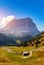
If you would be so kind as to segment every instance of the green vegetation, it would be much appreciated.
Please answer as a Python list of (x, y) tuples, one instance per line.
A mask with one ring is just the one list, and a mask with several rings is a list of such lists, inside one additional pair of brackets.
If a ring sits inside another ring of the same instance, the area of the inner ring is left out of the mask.
[[(28, 41), (27, 41), (25, 43), (21, 43), (21, 41), (18, 40), (16, 41), (18, 45), (19, 45), (17, 48), (16, 46), (2, 46), (0, 47), (0, 65), (44, 65), (44, 33), (39, 34), (39, 35)], [(38, 49), (37, 51), (33, 51), (32, 57), (28, 57), (28, 58), (22, 58), (22, 52), (25, 52), (25, 51), (30, 51), (30, 50)], [(38, 48), (40, 48), (39, 50)], [(21, 46), (19, 47), (19, 46)], [(43, 47), (42, 46), (43, 46)]]
[(35, 37), (34, 37), (30, 40), (20, 44), (20, 45), (25, 47), (28, 46), (33, 46), (38, 47), (44, 45), (44, 32), (42, 32), (42, 33), (38, 35)]
[(22, 53), (22, 51), (27, 51), (35, 49), (35, 47), (19, 47), (11, 46), (7, 46), (9, 47), (4, 47), (9, 49), (13, 50), (11, 51), (15, 53), (11, 53), (6, 50), (6, 48), (4, 51), (3, 47), (0, 47), (0, 65), (44, 65), (44, 48), (41, 48), (41, 49), (37, 51), (33, 51), (33, 53), (32, 57), (24, 59), (23, 57), (22, 59), (22, 54), (18, 54), (14, 52), (18, 52)]

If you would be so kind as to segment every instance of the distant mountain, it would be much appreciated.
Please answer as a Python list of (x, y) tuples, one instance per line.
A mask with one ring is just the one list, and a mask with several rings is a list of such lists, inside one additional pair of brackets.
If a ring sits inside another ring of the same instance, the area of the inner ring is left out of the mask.
[(23, 36), (27, 35), (35, 36), (40, 33), (38, 29), (37, 28), (35, 23), (32, 22), (34, 21), (30, 18), (24, 18), (22, 19), (15, 19), (9, 22), (1, 31), (3, 33), (7, 35), (13, 35), (17, 37), (25, 37)]
[(4, 46), (8, 45), (12, 46), (10, 45), (16, 45), (16, 41), (15, 41), (9, 37), (5, 36), (4, 34), (0, 33), (0, 46)]
[(31, 18), (24, 18), (22, 19), (15, 19), (11, 21), (2, 29), (0, 29), (0, 45), (17, 45), (16, 40), (19, 40), (23, 43), (29, 40), (33, 39), (33, 37), (34, 37), (38, 34), (40, 33), (36, 26), (35, 22), (34, 24)]
[(33, 37), (29, 35), (25, 35), (27, 36), (19, 37), (10, 37), (13, 38), (15, 40), (19, 40), (23, 43), (29, 40), (33, 39)]

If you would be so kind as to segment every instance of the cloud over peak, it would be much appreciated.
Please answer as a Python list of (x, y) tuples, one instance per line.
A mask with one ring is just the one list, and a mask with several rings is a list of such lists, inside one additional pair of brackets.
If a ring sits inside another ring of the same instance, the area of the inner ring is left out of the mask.
[(0, 28), (4, 28), (11, 20), (15, 19), (15, 16), (13, 15), (9, 15), (11, 16), (3, 17), (0, 24)]

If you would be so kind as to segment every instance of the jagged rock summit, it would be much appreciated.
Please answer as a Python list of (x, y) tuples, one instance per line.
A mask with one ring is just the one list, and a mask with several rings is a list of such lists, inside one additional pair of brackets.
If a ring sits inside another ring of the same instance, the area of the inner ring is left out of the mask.
[(26, 35), (37, 36), (35, 35), (39, 34), (39, 30), (37, 29), (36, 25), (31, 18), (23, 18), (21, 19), (14, 19), (11, 21), (2, 29), (3, 33), (7, 34), (11, 34), (12, 35), (21, 37)]

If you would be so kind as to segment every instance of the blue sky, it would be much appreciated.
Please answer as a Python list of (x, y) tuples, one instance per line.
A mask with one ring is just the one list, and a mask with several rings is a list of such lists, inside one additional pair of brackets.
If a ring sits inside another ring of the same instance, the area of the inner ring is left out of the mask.
[(33, 19), (33, 20), (36, 24), (39, 30), (42, 31), (44, 30), (44, 0), (0, 0), (0, 18), (2, 15), (2, 17), (11, 15), (15, 15), (16, 18), (22, 18), (29, 17)]

